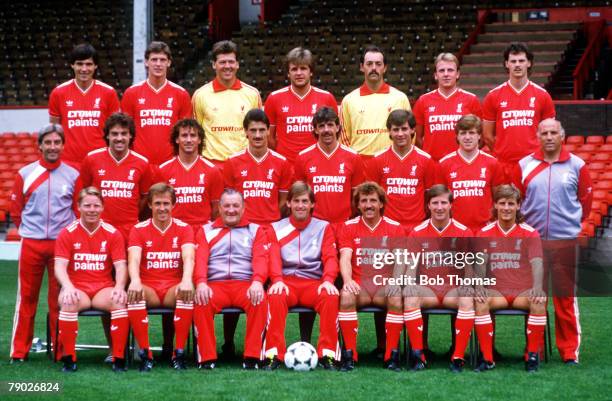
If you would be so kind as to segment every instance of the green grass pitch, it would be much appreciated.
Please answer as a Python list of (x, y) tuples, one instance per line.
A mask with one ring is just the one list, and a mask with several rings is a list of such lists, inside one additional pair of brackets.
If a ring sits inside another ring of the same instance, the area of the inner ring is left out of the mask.
[[(221, 365), (213, 372), (198, 371), (191, 365), (189, 371), (177, 372), (164, 365), (158, 365), (148, 374), (142, 374), (133, 368), (125, 374), (115, 374), (102, 361), (106, 354), (106, 350), (87, 350), (79, 352), (79, 371), (74, 374), (62, 374), (59, 364), (51, 363), (44, 353), (34, 353), (24, 365), (15, 366), (8, 363), (15, 298), (17, 270), (15, 262), (0, 262), (0, 381), (60, 381), (63, 387), (62, 394), (0, 395), (1, 400), (67, 399), (72, 400), (239, 400), (371, 400), (522, 400), (612, 400), (612, 318), (612, 301), (609, 297), (580, 299), (583, 336), (580, 365), (575, 367), (563, 366), (555, 349), (550, 363), (542, 363), (539, 373), (529, 375), (524, 371), (521, 356), (524, 345), (523, 320), (516, 317), (500, 317), (497, 324), (497, 347), (504, 356), (494, 371), (479, 374), (467, 369), (459, 376), (448, 372), (448, 361), (437, 358), (426, 371), (415, 373), (407, 371), (396, 373), (383, 370), (379, 361), (367, 359), (365, 355), (376, 345), (371, 315), (360, 316), (359, 350), (364, 355), (355, 371), (348, 373), (318, 371), (301, 373), (282, 369), (272, 372), (240, 370), (240, 360)], [(430, 346), (438, 354), (445, 352), (450, 344), (449, 317), (432, 317), (430, 327)], [(103, 334), (98, 318), (81, 318), (78, 343), (103, 344)], [(40, 301), (35, 336), (44, 337), (45, 301)], [(290, 314), (287, 337), (288, 343), (298, 340), (297, 317)], [(154, 318), (151, 330), (152, 344), (159, 344), (161, 340), (159, 318)], [(244, 320), (241, 316), (236, 343), (241, 347)]]

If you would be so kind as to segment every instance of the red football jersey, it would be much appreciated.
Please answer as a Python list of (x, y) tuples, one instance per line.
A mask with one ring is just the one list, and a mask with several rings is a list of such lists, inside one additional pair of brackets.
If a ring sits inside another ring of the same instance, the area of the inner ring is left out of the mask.
[(395, 152), (392, 146), (387, 149), (378, 153), (367, 163), (366, 174), (368, 179), (378, 183), (385, 191), (387, 195), (387, 204), (385, 210), (385, 215), (394, 220), (398, 221), (404, 225), (411, 227), (423, 221), (425, 217), (424, 203), (425, 191), (435, 183), (436, 175), (436, 164), (428, 154), (417, 147), (413, 146), (410, 152), (402, 158)]
[(348, 147), (339, 144), (331, 154), (327, 154), (316, 144), (300, 152), (295, 162), (295, 180), (302, 180), (310, 185), (315, 194), (315, 205), (313, 215), (318, 218), (325, 220), (331, 223), (341, 223), (347, 220), (351, 215), (351, 203), (352, 189), (360, 184), (365, 180), (362, 160), (356, 152)]
[(518, 92), (507, 81), (489, 92), (483, 101), (483, 120), (495, 122), (495, 140), (494, 155), (504, 162), (515, 162), (538, 149), (539, 145), (536, 134), (539, 122), (545, 119), (555, 117), (555, 110), (551, 97), (545, 89), (530, 81)]
[(85, 91), (81, 90), (73, 79), (54, 88), (49, 97), (49, 116), (59, 118), (65, 134), (65, 144), (62, 154), (62, 159), (73, 162), (80, 163), (89, 151), (106, 146), (104, 139), (103, 129), (106, 119), (113, 113), (119, 111), (120, 107), (118, 97), (114, 89), (110, 86), (97, 80), (93, 81), (92, 85)]
[(433, 159), (437, 161), (457, 148), (455, 128), (455, 124), (463, 115), (472, 114), (482, 118), (482, 111), (480, 103), (476, 95), (458, 88), (447, 98), (437, 89), (421, 96), (415, 104), (413, 110), (417, 125), (421, 125), (424, 127), (423, 142), (423, 150), (430, 154)]
[(271, 125), (276, 127), (276, 151), (286, 157), (292, 165), (299, 152), (314, 144), (316, 140), (313, 134), (312, 119), (315, 112), (322, 107), (329, 107), (337, 112), (337, 103), (334, 96), (329, 92), (312, 86), (305, 96), (301, 97), (292, 90), (291, 85), (270, 94), (266, 100), (264, 107), (265, 112), (269, 119)]
[(137, 153), (130, 150), (122, 160), (117, 161), (111, 154), (109, 148), (100, 148), (89, 153), (83, 161), (81, 168), (81, 179), (84, 187), (93, 186), (99, 188), (104, 199), (104, 210), (102, 214), (102, 218), (115, 226), (132, 225), (138, 222), (139, 202), (142, 196), (147, 193), (153, 182), (152, 173), (146, 158)]
[(188, 91), (168, 80), (159, 90), (153, 89), (146, 80), (128, 88), (124, 93), (121, 104), (122, 110), (133, 118), (136, 126), (136, 136), (134, 144), (134, 150), (148, 158), (151, 164), (158, 165), (173, 157), (173, 148), (170, 142), (171, 127), (180, 119), (193, 117), (191, 101)]
[(378, 273), (385, 274), (374, 267), (372, 255), (376, 253), (384, 252), (392, 248), (394, 242), (400, 244), (396, 242), (406, 235), (405, 231), (399, 223), (386, 217), (382, 217), (378, 224), (372, 229), (364, 222), (362, 217), (360, 216), (345, 222), (340, 228), (338, 238), (338, 245), (340, 250), (345, 249), (352, 249), (352, 255), (351, 261), (352, 267), (352, 278), (360, 283), (362, 276), (371, 278), (374, 273)]
[(231, 156), (224, 165), (223, 172), (226, 187), (235, 189), (243, 194), (246, 206), (245, 215), (249, 221), (259, 224), (269, 224), (280, 219), (279, 198), (279, 192), (288, 192), (292, 182), (293, 174), (292, 168), (284, 156), (271, 150), (260, 160), (256, 160), (250, 151), (246, 149)]
[(162, 233), (153, 223), (151, 218), (135, 225), (131, 230), (128, 245), (128, 250), (133, 247), (141, 248), (140, 277), (142, 282), (153, 281), (178, 280), (182, 278), (183, 263), (181, 250), (185, 246), (195, 246), (194, 235), (192, 228), (187, 224), (177, 219), (173, 218), (171, 223)]
[(489, 259), (487, 276), (496, 278), (496, 283), (494, 287), (505, 295), (511, 293), (516, 294), (516, 289), (530, 289), (533, 285), (532, 269), (530, 261), (535, 258), (542, 258), (542, 247), (538, 232), (532, 227), (524, 223), (516, 224), (508, 231), (504, 232), (496, 221), (480, 229), (477, 234), (479, 251), (486, 251)]
[(464, 253), (470, 251), (470, 246), (469, 239), (472, 235), (472, 231), (464, 225), (454, 219), (450, 219), (446, 227), (441, 230), (438, 229), (432, 224), (430, 219), (427, 219), (411, 231), (409, 235), (409, 250), (416, 254), (420, 252), (422, 256), (419, 258), (418, 273), (430, 277), (440, 276), (444, 278), (444, 288), (450, 285), (449, 275), (458, 275), (463, 276), (463, 268), (466, 266), (456, 265), (456, 258), (449, 258), (450, 254), (459, 252)]
[(495, 157), (481, 151), (472, 161), (468, 161), (456, 150), (440, 160), (438, 172), (438, 181), (446, 186), (452, 191), (454, 199), (452, 209), (454, 218), (465, 224), (475, 232), (481, 228), (490, 220), (493, 203), (492, 193), (494, 187), (506, 182), (503, 171)]
[(184, 165), (177, 156), (159, 166), (158, 175), (158, 181), (166, 182), (174, 187), (177, 199), (172, 212), (173, 216), (193, 226), (205, 224), (211, 219), (211, 202), (219, 200), (224, 187), (223, 178), (219, 169), (203, 157), (198, 157), (191, 166)]
[(108, 223), (101, 221), (97, 229), (91, 233), (85, 229), (79, 220), (75, 220), (61, 231), (55, 243), (55, 259), (63, 259), (68, 261), (68, 276), (75, 287), (79, 283), (101, 283), (114, 281), (112, 274), (113, 264), (120, 261), (126, 261), (125, 242), (120, 232)]

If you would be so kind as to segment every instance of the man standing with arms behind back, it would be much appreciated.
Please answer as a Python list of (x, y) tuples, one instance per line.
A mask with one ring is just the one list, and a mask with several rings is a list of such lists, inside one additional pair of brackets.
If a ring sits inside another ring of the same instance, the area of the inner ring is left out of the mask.
[(59, 314), (58, 298), (60, 289), (54, 274), (54, 256), (55, 240), (61, 230), (75, 219), (74, 200), (79, 191), (77, 182), (79, 174), (75, 168), (61, 161), (60, 157), (64, 146), (64, 133), (60, 124), (49, 124), (39, 131), (38, 142), (42, 158), (21, 168), (16, 177), (11, 197), (10, 215), (17, 227), (22, 238), (19, 263), (18, 289), (10, 353), (12, 362), (23, 362), (28, 355), (32, 342), (38, 297), (46, 266), (48, 273), (48, 299), (50, 326), (53, 344), (55, 344), (56, 327)]
[(172, 127), (179, 119), (192, 117), (192, 109), (189, 94), (185, 89), (167, 79), (167, 75), (172, 61), (171, 51), (168, 45), (163, 42), (155, 41), (150, 43), (144, 55), (147, 72), (147, 79), (130, 87), (126, 90), (121, 103), (122, 110), (133, 118), (136, 126), (136, 139), (134, 145), (134, 150), (147, 158), (152, 165), (157, 166), (172, 157), (172, 147), (169, 141)]
[(386, 83), (383, 78), (387, 70), (387, 65), (384, 54), (380, 48), (370, 45), (365, 48), (360, 61), (360, 70), (364, 75), (364, 84), (344, 97), (341, 107), (341, 122), (343, 129), (341, 142), (350, 147), (362, 156), (370, 157), (389, 146), (390, 142), (386, 125), (386, 121), (390, 112), (397, 109), (411, 110), (407, 96), (402, 92)]
[(266, 100), (264, 109), (270, 121), (270, 135), (269, 146), (285, 157), (292, 164), (300, 151), (314, 144), (316, 140), (312, 135), (312, 117), (319, 108), (326, 106), (335, 110), (337, 106), (334, 96), (328, 92), (310, 85), (314, 69), (314, 62), (312, 54), (308, 49), (298, 47), (291, 50), (286, 57), (287, 75), (291, 84), (270, 94)]
[(458, 59), (452, 53), (440, 53), (436, 58), (434, 65), (434, 78), (437, 82), (438, 88), (421, 96), (414, 105), (414, 113), (416, 121), (416, 145), (432, 156), (435, 161), (439, 161), (444, 156), (456, 150), (456, 144), (454, 127), (456, 122), (460, 119), (462, 115), (473, 114), (480, 117), (482, 113), (480, 102), (475, 95), (456, 86), (460, 76)]
[(72, 51), (70, 57), (71, 68), (74, 72), (74, 78), (57, 86), (51, 93), (49, 97), (49, 108), (50, 122), (54, 124), (61, 124), (65, 134), (65, 148), (63, 152), (63, 160), (77, 164), (81, 162), (88, 152), (105, 146), (102, 128), (108, 116), (119, 110), (119, 101), (115, 90), (110, 86), (93, 78), (98, 67), (98, 59), (96, 50), (89, 44), (78, 44)]
[(545, 119), (555, 117), (555, 109), (551, 98), (546, 90), (529, 80), (528, 75), (533, 65), (534, 55), (524, 43), (511, 43), (504, 52), (504, 66), (509, 75), (509, 80), (490, 91), (485, 98), (483, 104), (483, 140), (500, 162), (504, 174), (509, 176), (512, 172), (517, 161), (539, 148), (536, 133), (539, 122)]
[(214, 44), (212, 50), (212, 67), (215, 71), (217, 77), (194, 92), (192, 100), (195, 118), (204, 129), (207, 143), (202, 155), (216, 165), (222, 165), (229, 156), (246, 148), (247, 142), (242, 125), (244, 117), (249, 110), (256, 108), (261, 108), (261, 98), (257, 89), (240, 81), (236, 75), (239, 68), (237, 47), (235, 43), (224, 40)]
[(535, 228), (542, 238), (544, 254), (544, 267), (552, 275), (553, 301), (555, 312), (555, 333), (557, 346), (562, 360), (568, 365), (574, 365), (578, 363), (581, 333), (577, 298), (575, 296), (575, 264), (577, 260), (575, 241), (581, 230), (581, 224), (589, 215), (592, 202), (592, 185), (588, 169), (584, 161), (563, 148), (565, 133), (559, 121), (551, 118), (543, 120), (538, 126), (538, 137), (541, 148), (532, 154), (521, 159), (515, 170), (514, 177), (525, 198), (521, 208), (527, 223)]

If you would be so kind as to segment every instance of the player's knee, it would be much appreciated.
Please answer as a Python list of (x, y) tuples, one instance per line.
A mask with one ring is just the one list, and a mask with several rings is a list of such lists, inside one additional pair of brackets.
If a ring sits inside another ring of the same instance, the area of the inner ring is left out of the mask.
[(339, 301), (339, 295), (337, 294), (329, 294), (327, 291), (323, 290), (319, 296), (320, 299), (322, 304), (338, 303)]
[(388, 310), (396, 312), (402, 310), (403, 305), (402, 298), (400, 297), (390, 297), (388, 298), (387, 299), (387, 306)]
[(74, 312), (78, 312), (78, 305), (62, 303), (60, 303), (60, 310), (63, 312), (69, 312), (73, 313)]
[(545, 314), (546, 312), (546, 303), (539, 304), (531, 303), (529, 309), (530, 313), (535, 314)]
[(111, 301), (110, 307), (111, 305), (111, 310), (121, 309), (125, 309), (127, 306), (127, 304), (125, 303), (119, 303), (113, 302)]
[(356, 308), (356, 300), (355, 296), (346, 292), (342, 292), (340, 296), (340, 309), (347, 310)]
[(464, 297), (460, 297), (458, 301), (458, 309), (465, 311), (469, 311), (474, 310), (474, 303), (473, 298)]
[(268, 302), (275, 305), (282, 304), (286, 304), (287, 302), (287, 293), (283, 292), (279, 294), (268, 294)]
[(405, 297), (404, 300), (404, 308), (407, 309), (419, 308), (420, 306), (420, 298), (418, 297)]
[(481, 315), (489, 313), (490, 308), (489, 307), (488, 302), (475, 302), (474, 305), (474, 307), (476, 314)]

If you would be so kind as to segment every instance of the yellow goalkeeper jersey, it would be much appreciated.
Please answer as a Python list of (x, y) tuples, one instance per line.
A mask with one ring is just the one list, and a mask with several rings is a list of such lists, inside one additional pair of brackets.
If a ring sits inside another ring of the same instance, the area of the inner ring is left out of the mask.
[(346, 95), (341, 104), (341, 117), (342, 131), (341, 142), (350, 147), (360, 154), (370, 156), (388, 147), (391, 143), (386, 126), (386, 121), (391, 111), (398, 109), (411, 110), (407, 95), (386, 83), (376, 92), (372, 92), (365, 84)]
[(237, 79), (231, 88), (224, 87), (216, 78), (199, 88), (194, 94), (192, 99), (194, 115), (205, 131), (205, 145), (202, 155), (208, 159), (218, 161), (225, 161), (229, 156), (246, 148), (247, 144), (246, 135), (243, 128), (243, 119), (248, 111), (255, 108), (261, 108), (262, 104), (260, 95), (257, 89), (242, 82)]

